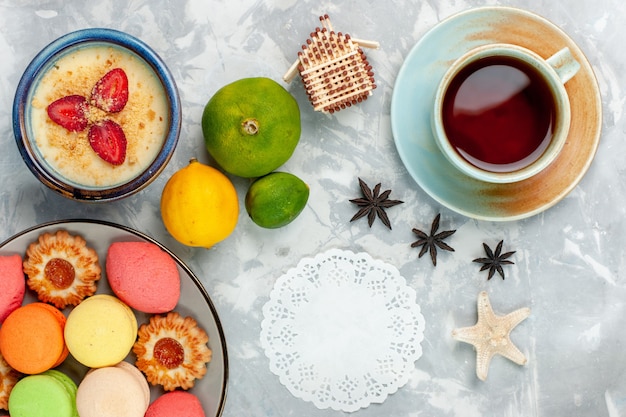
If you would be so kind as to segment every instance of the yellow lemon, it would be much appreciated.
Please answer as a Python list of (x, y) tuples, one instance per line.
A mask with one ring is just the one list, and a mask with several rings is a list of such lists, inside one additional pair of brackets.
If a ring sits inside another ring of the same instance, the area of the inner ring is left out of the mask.
[(309, 186), (295, 175), (284, 172), (273, 172), (254, 181), (249, 188), (245, 198), (245, 207), (252, 221), (263, 228), (279, 228), (292, 222), (302, 211), (306, 205), (309, 195)]
[(251, 178), (266, 175), (285, 163), (292, 155), (299, 141), (301, 132), (301, 124), (299, 106), (293, 96), (278, 83), (269, 78), (260, 77), (240, 79), (219, 89), (207, 103), (202, 115), (202, 128), (207, 150), (215, 160), (226, 172), (242, 177)]
[(163, 223), (170, 234), (179, 242), (189, 246), (204, 247), (208, 248), (228, 237), (234, 230), (238, 220), (239, 208), (238, 198), (235, 188), (229, 178), (216, 169), (192, 159), (188, 165), (174, 173), (165, 186), (162, 193), (160, 206)]

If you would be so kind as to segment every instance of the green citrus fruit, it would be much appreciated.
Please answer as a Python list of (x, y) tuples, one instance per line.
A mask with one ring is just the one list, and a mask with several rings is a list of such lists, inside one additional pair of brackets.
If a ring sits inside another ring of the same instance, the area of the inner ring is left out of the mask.
[(223, 87), (215, 93), (205, 106), (202, 118), (202, 128), (207, 150), (219, 165), (228, 173), (247, 178), (259, 177), (268, 174), (283, 164), (291, 157), (300, 138), (301, 130), (300, 111), (297, 102), (291, 94), (276, 82), (268, 78), (243, 78)]
[(284, 172), (273, 172), (254, 181), (249, 188), (245, 198), (245, 207), (251, 219), (258, 225), (265, 228), (278, 228), (286, 225), (293, 221), (302, 211), (306, 205), (309, 195), (309, 186), (295, 175)]

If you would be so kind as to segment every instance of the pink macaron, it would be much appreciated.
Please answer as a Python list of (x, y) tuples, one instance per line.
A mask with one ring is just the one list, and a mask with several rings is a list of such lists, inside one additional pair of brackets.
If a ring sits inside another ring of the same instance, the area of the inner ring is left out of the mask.
[(16, 309), (21, 306), (25, 293), (25, 276), (22, 267), (22, 260), (21, 255), (12, 255), (0, 256), (0, 323), (4, 322), (7, 316)]
[(116, 296), (132, 308), (142, 312), (155, 314), (171, 311), (177, 305), (180, 295), (180, 277), (176, 263), (172, 257), (157, 245), (149, 242), (115, 242), (109, 246), (106, 261), (106, 271), (109, 284)]
[(145, 414), (145, 417), (168, 417), (178, 415), (188, 417), (206, 417), (199, 399), (193, 394), (186, 391), (171, 391), (157, 398), (148, 408)]

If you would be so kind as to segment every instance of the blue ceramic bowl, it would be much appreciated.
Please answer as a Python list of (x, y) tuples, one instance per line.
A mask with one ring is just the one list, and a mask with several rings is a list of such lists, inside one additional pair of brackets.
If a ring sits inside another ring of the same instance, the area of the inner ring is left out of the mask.
[[(13, 130), (20, 153), (31, 172), (44, 184), (53, 190), (73, 200), (91, 202), (116, 200), (133, 194), (144, 188), (160, 174), (170, 159), (175, 149), (180, 132), (181, 116), (180, 99), (174, 78), (162, 60), (152, 49), (139, 39), (125, 33), (111, 29), (93, 28), (69, 33), (52, 42), (36, 55), (26, 69), (18, 85), (13, 106)], [(69, 179), (44, 157), (42, 151), (37, 143), (31, 121), (34, 95), (42, 79), (56, 64), (62, 58), (76, 51), (93, 46), (103, 46), (113, 48), (143, 61), (161, 85), (166, 102), (165, 119), (166, 125), (162, 145), (152, 160), (145, 163), (139, 171), (119, 182), (106, 185), (83, 184), (75, 178)]]

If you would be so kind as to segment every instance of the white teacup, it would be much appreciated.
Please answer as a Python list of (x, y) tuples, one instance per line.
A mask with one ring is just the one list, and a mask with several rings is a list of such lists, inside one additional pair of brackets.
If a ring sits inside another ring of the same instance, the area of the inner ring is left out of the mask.
[(432, 128), (435, 139), (442, 153), (459, 170), (469, 176), (485, 182), (506, 183), (520, 181), (537, 174), (555, 160), (567, 140), (571, 116), (569, 100), (564, 84), (576, 74), (580, 67), (568, 48), (563, 48), (548, 59), (520, 46), (508, 44), (491, 44), (475, 48), (456, 60), (446, 72), (437, 88), (432, 117)]

